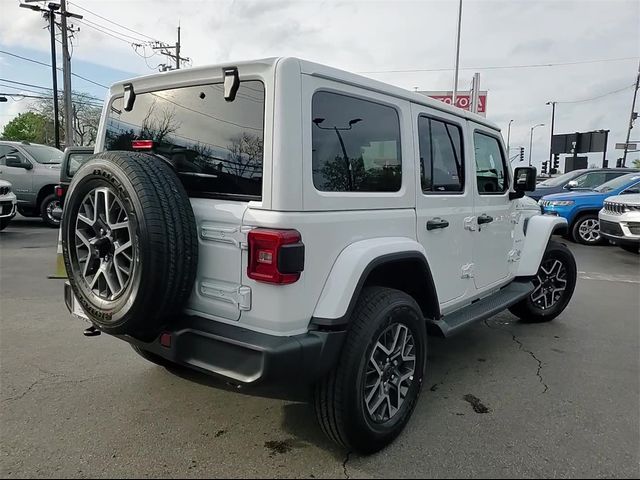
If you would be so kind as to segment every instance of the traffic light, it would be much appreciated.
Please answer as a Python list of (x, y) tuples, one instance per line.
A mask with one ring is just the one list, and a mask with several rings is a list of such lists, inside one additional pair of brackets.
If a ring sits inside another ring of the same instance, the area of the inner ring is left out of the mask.
[(524, 162), (524, 147), (520, 147), (520, 162)]
[(559, 155), (557, 154), (555, 154), (553, 158), (553, 168), (556, 169), (556, 172), (559, 168)]
[(548, 161), (544, 161), (542, 162), (541, 173), (543, 174), (547, 174), (548, 168)]

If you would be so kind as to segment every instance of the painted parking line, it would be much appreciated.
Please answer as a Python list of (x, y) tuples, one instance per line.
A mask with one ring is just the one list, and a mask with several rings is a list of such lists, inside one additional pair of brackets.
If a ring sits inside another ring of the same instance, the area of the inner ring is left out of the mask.
[(616, 282), (629, 283), (636, 284), (640, 284), (640, 276), (622, 275), (613, 275), (601, 273), (593, 272), (585, 272), (579, 271), (578, 273), (580, 279), (589, 280), (594, 280)]

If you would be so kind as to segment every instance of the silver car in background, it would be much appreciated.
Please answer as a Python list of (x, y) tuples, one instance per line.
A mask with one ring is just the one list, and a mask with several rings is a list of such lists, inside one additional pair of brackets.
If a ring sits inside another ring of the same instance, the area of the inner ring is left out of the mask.
[(17, 200), (15, 195), (12, 191), (12, 187), (10, 183), (0, 179), (0, 231), (5, 229), (11, 220), (16, 214), (16, 210)]

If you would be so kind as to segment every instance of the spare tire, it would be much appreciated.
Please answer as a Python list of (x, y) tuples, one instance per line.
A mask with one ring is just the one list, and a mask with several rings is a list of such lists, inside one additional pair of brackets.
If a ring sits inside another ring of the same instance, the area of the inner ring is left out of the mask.
[(62, 222), (62, 243), (65, 265), (71, 287), (78, 301), (89, 318), (100, 330), (113, 335), (128, 335), (144, 340), (154, 339), (163, 328), (182, 308), (190, 295), (195, 279), (198, 260), (198, 242), (196, 222), (187, 193), (173, 169), (160, 158), (152, 155), (125, 151), (114, 151), (96, 154), (75, 173), (66, 198)]

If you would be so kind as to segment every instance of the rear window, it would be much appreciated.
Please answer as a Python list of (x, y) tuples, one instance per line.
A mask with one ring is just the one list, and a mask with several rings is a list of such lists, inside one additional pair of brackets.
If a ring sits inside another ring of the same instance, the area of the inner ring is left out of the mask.
[(67, 176), (72, 177), (77, 171), (93, 154), (93, 152), (76, 152), (74, 153), (69, 153), (68, 159), (67, 170)]
[(116, 98), (111, 105), (106, 128), (105, 150), (133, 150), (133, 140), (153, 140), (153, 152), (166, 157), (176, 169), (189, 195), (197, 197), (221, 196), (235, 198), (262, 199), (264, 116), (264, 85), (259, 81), (242, 81), (234, 102), (225, 102), (222, 83), (180, 88), (137, 94), (133, 109), (129, 112), (123, 111), (123, 98)]

